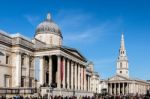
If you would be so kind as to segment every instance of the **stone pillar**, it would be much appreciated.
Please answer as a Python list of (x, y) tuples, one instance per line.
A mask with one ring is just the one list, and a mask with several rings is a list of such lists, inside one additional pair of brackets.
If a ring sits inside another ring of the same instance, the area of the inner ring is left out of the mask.
[(29, 79), (30, 81), (29, 77), (30, 67), (28, 66), (32, 65), (30, 63), (30, 56), (28, 55), (26, 55), (26, 59), (24, 60), (26, 60), (25, 64), (26, 68), (26, 82), (25, 86), (28, 87), (29, 87)]
[(124, 86), (124, 82), (123, 85), (123, 96), (124, 94), (124, 89), (125, 91)]
[(75, 76), (75, 90), (77, 90), (77, 64), (75, 62), (75, 71), (74, 76), (75, 74), (74, 78)]
[(74, 86), (73, 83), (73, 77), (74, 79), (73, 74), (74, 76), (73, 71), (73, 62), (71, 60), (71, 89), (75, 89), (72, 87)]
[(78, 63), (78, 90), (80, 90), (80, 65)]
[(114, 93), (116, 96), (116, 83), (114, 83)]
[(21, 56), (20, 52), (17, 52), (16, 55), (16, 78), (15, 76), (16, 83), (16, 87), (20, 87), (21, 85)]
[(67, 89), (70, 89), (69, 85), (70, 87), (69, 79), (70, 81), (69, 76), (70, 78), (69, 69), (69, 59), (67, 59)]
[(43, 65), (44, 67), (44, 60), (42, 55), (40, 58), (40, 70), (39, 77), (40, 75), (39, 82), (40, 80), (40, 85), (43, 85), (44, 83), (44, 70)]
[(127, 94), (129, 94), (129, 83), (127, 83)]
[(86, 76), (86, 67), (82, 68), (85, 70), (83, 70), (84, 72), (83, 76), (84, 74), (84, 89), (86, 92), (87, 88), (86, 85), (87, 87)]
[(35, 58), (37, 58), (33, 56), (33, 62), (34, 74), (34, 83), (33, 87), (37, 87), (37, 83), (36, 72), (36, 63)]
[(49, 56), (49, 84), (51, 87), (52, 81), (52, 56)]
[(118, 95), (120, 95), (120, 83), (118, 83)]
[(81, 65), (80, 69), (81, 79), (81, 85), (80, 83), (81, 87), (81, 90), (83, 90), (83, 69)]
[(65, 66), (66, 62), (65, 64), (66, 60), (64, 56), (63, 59), (63, 88), (65, 88), (65, 74), (66, 70), (65, 72), (65, 68), (66, 64)]
[(110, 95), (112, 95), (112, 83), (110, 83)]
[(60, 70), (61, 62), (61, 58), (58, 54), (57, 59), (57, 88), (60, 89), (61, 78), (60, 77)]
[(129, 95), (131, 92), (131, 83), (129, 83), (129, 90), (128, 88), (129, 91)]

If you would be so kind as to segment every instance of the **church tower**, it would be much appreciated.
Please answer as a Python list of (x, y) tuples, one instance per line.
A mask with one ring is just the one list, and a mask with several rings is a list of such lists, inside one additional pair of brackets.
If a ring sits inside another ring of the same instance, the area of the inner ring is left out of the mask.
[(122, 33), (121, 40), (121, 45), (119, 51), (119, 56), (117, 60), (117, 67), (116, 72), (117, 74), (125, 77), (129, 77), (129, 71), (128, 67), (129, 69), (128, 65), (128, 61), (126, 53), (125, 44), (124, 40), (124, 36)]

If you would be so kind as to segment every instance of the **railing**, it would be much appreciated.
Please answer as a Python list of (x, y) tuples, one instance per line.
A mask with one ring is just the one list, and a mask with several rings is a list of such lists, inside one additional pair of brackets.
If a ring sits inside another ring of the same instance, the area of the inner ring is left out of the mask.
[(37, 92), (38, 91), (34, 88), (0, 88), (0, 94), (32, 94)]

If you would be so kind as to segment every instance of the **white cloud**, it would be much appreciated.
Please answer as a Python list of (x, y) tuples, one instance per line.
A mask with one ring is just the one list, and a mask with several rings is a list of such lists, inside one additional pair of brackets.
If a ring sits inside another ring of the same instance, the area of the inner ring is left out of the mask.
[(96, 42), (96, 41), (101, 39), (101, 36), (102, 38), (105, 34), (106, 35), (111, 32), (110, 27), (112, 23), (108, 21), (106, 22), (99, 24), (101, 25), (93, 26), (89, 26), (87, 27), (83, 30), (84, 29), (80, 30), (75, 31), (77, 32), (65, 33), (64, 36), (64, 41), (66, 42), (70, 41), (68, 42), (77, 42), (82, 43), (86, 42), (84, 43), (91, 42)]
[(39, 16), (29, 15), (24, 15), (25, 19), (32, 25), (35, 26), (33, 25), (37, 25), (37, 24), (40, 19), (40, 17)]
[(79, 43), (96, 42), (98, 40), (99, 40), (105, 35), (109, 35), (115, 33), (112, 31), (117, 30), (119, 29), (122, 23), (122, 19), (121, 17), (111, 20), (102, 21), (102, 23), (99, 19), (100, 23), (94, 23), (93, 21), (99, 20), (93, 16), (89, 14), (82, 11), (76, 11), (72, 10), (66, 11), (63, 10), (62, 12), (61, 10), (57, 16), (59, 25), (61, 28), (62, 34), (63, 32), (64, 42), (65, 44), (70, 43)]

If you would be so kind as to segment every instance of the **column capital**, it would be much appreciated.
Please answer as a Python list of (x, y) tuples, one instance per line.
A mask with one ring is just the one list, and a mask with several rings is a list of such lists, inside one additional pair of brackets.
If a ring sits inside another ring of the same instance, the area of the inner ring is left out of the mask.
[(53, 55), (48, 55), (49, 58), (53, 57), (51, 56)]
[(56, 54), (57, 57), (62, 57), (62, 55), (60, 54)]
[(18, 55), (19, 53), (20, 55), (23, 54), (19, 51), (17, 51), (14, 53)]
[(41, 59), (45, 56), (37, 56)]

